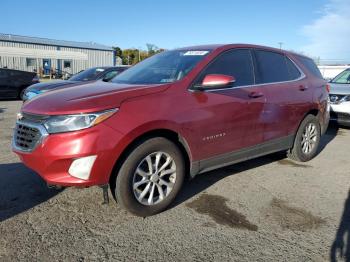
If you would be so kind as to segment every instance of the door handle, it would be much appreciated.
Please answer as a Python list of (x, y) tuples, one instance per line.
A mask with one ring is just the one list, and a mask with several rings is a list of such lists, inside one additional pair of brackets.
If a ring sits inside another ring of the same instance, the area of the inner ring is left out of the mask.
[(247, 95), (251, 98), (258, 98), (264, 96), (264, 94), (260, 92), (254, 92), (254, 91), (248, 94), (250, 95)]
[(308, 87), (304, 85), (300, 85), (299, 88), (300, 91), (305, 91), (309, 88)]

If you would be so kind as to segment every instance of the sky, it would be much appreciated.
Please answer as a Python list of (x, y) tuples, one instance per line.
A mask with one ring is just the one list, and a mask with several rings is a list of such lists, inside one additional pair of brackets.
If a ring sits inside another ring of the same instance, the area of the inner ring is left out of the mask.
[(5, 33), (74, 41), (95, 42), (110, 46), (118, 46), (122, 48), (133, 48), (146, 49), (146, 43), (152, 43), (159, 47), (169, 49), (200, 44), (229, 43), (245, 43), (258, 44), (276, 47), (281, 43), (283, 49), (292, 50), (325, 60), (340, 60), (350, 62), (350, 0), (259, 0), (200, 0), (154, 0), (144, 1), (140, 0), (112, 1), (103, 0), (97, 1), (61, 0), (57, 1), (15, 0), (1, 0), (0, 32)]

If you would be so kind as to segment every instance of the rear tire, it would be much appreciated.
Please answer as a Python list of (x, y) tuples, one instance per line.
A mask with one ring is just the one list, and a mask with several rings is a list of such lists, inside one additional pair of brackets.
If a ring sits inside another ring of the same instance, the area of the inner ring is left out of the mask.
[(320, 125), (317, 119), (314, 115), (307, 115), (304, 119), (300, 125), (295, 138), (293, 146), (287, 153), (287, 155), (290, 159), (301, 162), (305, 162), (310, 160), (316, 156), (318, 149), (320, 141), (321, 136), (321, 132)]
[(143, 217), (154, 215), (166, 209), (175, 198), (182, 186), (185, 175), (185, 166), (182, 154), (178, 147), (172, 142), (166, 138), (158, 137), (146, 140), (134, 147), (123, 163), (116, 177), (116, 181), (111, 183), (116, 186), (111, 188), (116, 198), (116, 200), (122, 207), (135, 215)]

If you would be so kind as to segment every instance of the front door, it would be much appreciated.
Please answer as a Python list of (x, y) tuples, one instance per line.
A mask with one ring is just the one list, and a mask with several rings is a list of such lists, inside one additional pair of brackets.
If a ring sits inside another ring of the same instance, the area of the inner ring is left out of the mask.
[(263, 126), (260, 126), (259, 120), (261, 117), (266, 99), (259, 87), (254, 87), (254, 72), (253, 68), (252, 55), (250, 49), (235, 49), (224, 52), (220, 55), (202, 72), (196, 83), (201, 83), (203, 78), (209, 74), (222, 74), (232, 76), (237, 80), (233, 87), (216, 90), (211, 90), (194, 92), (193, 95), (199, 103), (196, 108), (198, 115), (203, 116), (195, 122), (195, 129), (199, 131), (198, 145), (201, 149), (201, 159), (205, 159), (240, 150), (261, 143), (263, 136)]

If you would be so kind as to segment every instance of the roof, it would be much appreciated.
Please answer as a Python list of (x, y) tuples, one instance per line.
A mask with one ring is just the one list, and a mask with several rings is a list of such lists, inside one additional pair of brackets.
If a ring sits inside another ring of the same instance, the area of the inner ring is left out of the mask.
[(37, 44), (44, 45), (58, 46), (65, 47), (81, 48), (86, 49), (102, 50), (107, 51), (112, 51), (114, 50), (110, 47), (96, 43), (92, 42), (81, 42), (71, 41), (59, 40), (44, 38), (35, 37), (23, 36), (8, 34), (0, 33), (0, 41), (14, 42), (23, 43)]
[(225, 46), (225, 44), (211, 44), (207, 45), (202, 45), (190, 46), (178, 48), (175, 50), (198, 50), (202, 51), (207, 50), (213, 50), (220, 47)]
[(289, 51), (272, 47), (267, 47), (269, 46), (251, 44), (239, 43), (234, 43), (230, 44), (217, 44), (201, 45), (185, 47), (179, 48), (175, 50), (201, 50), (199, 51), (206, 50), (213, 50), (221, 48), (250, 48), (263, 49), (284, 53), (290, 53), (308, 58), (307, 56)]

